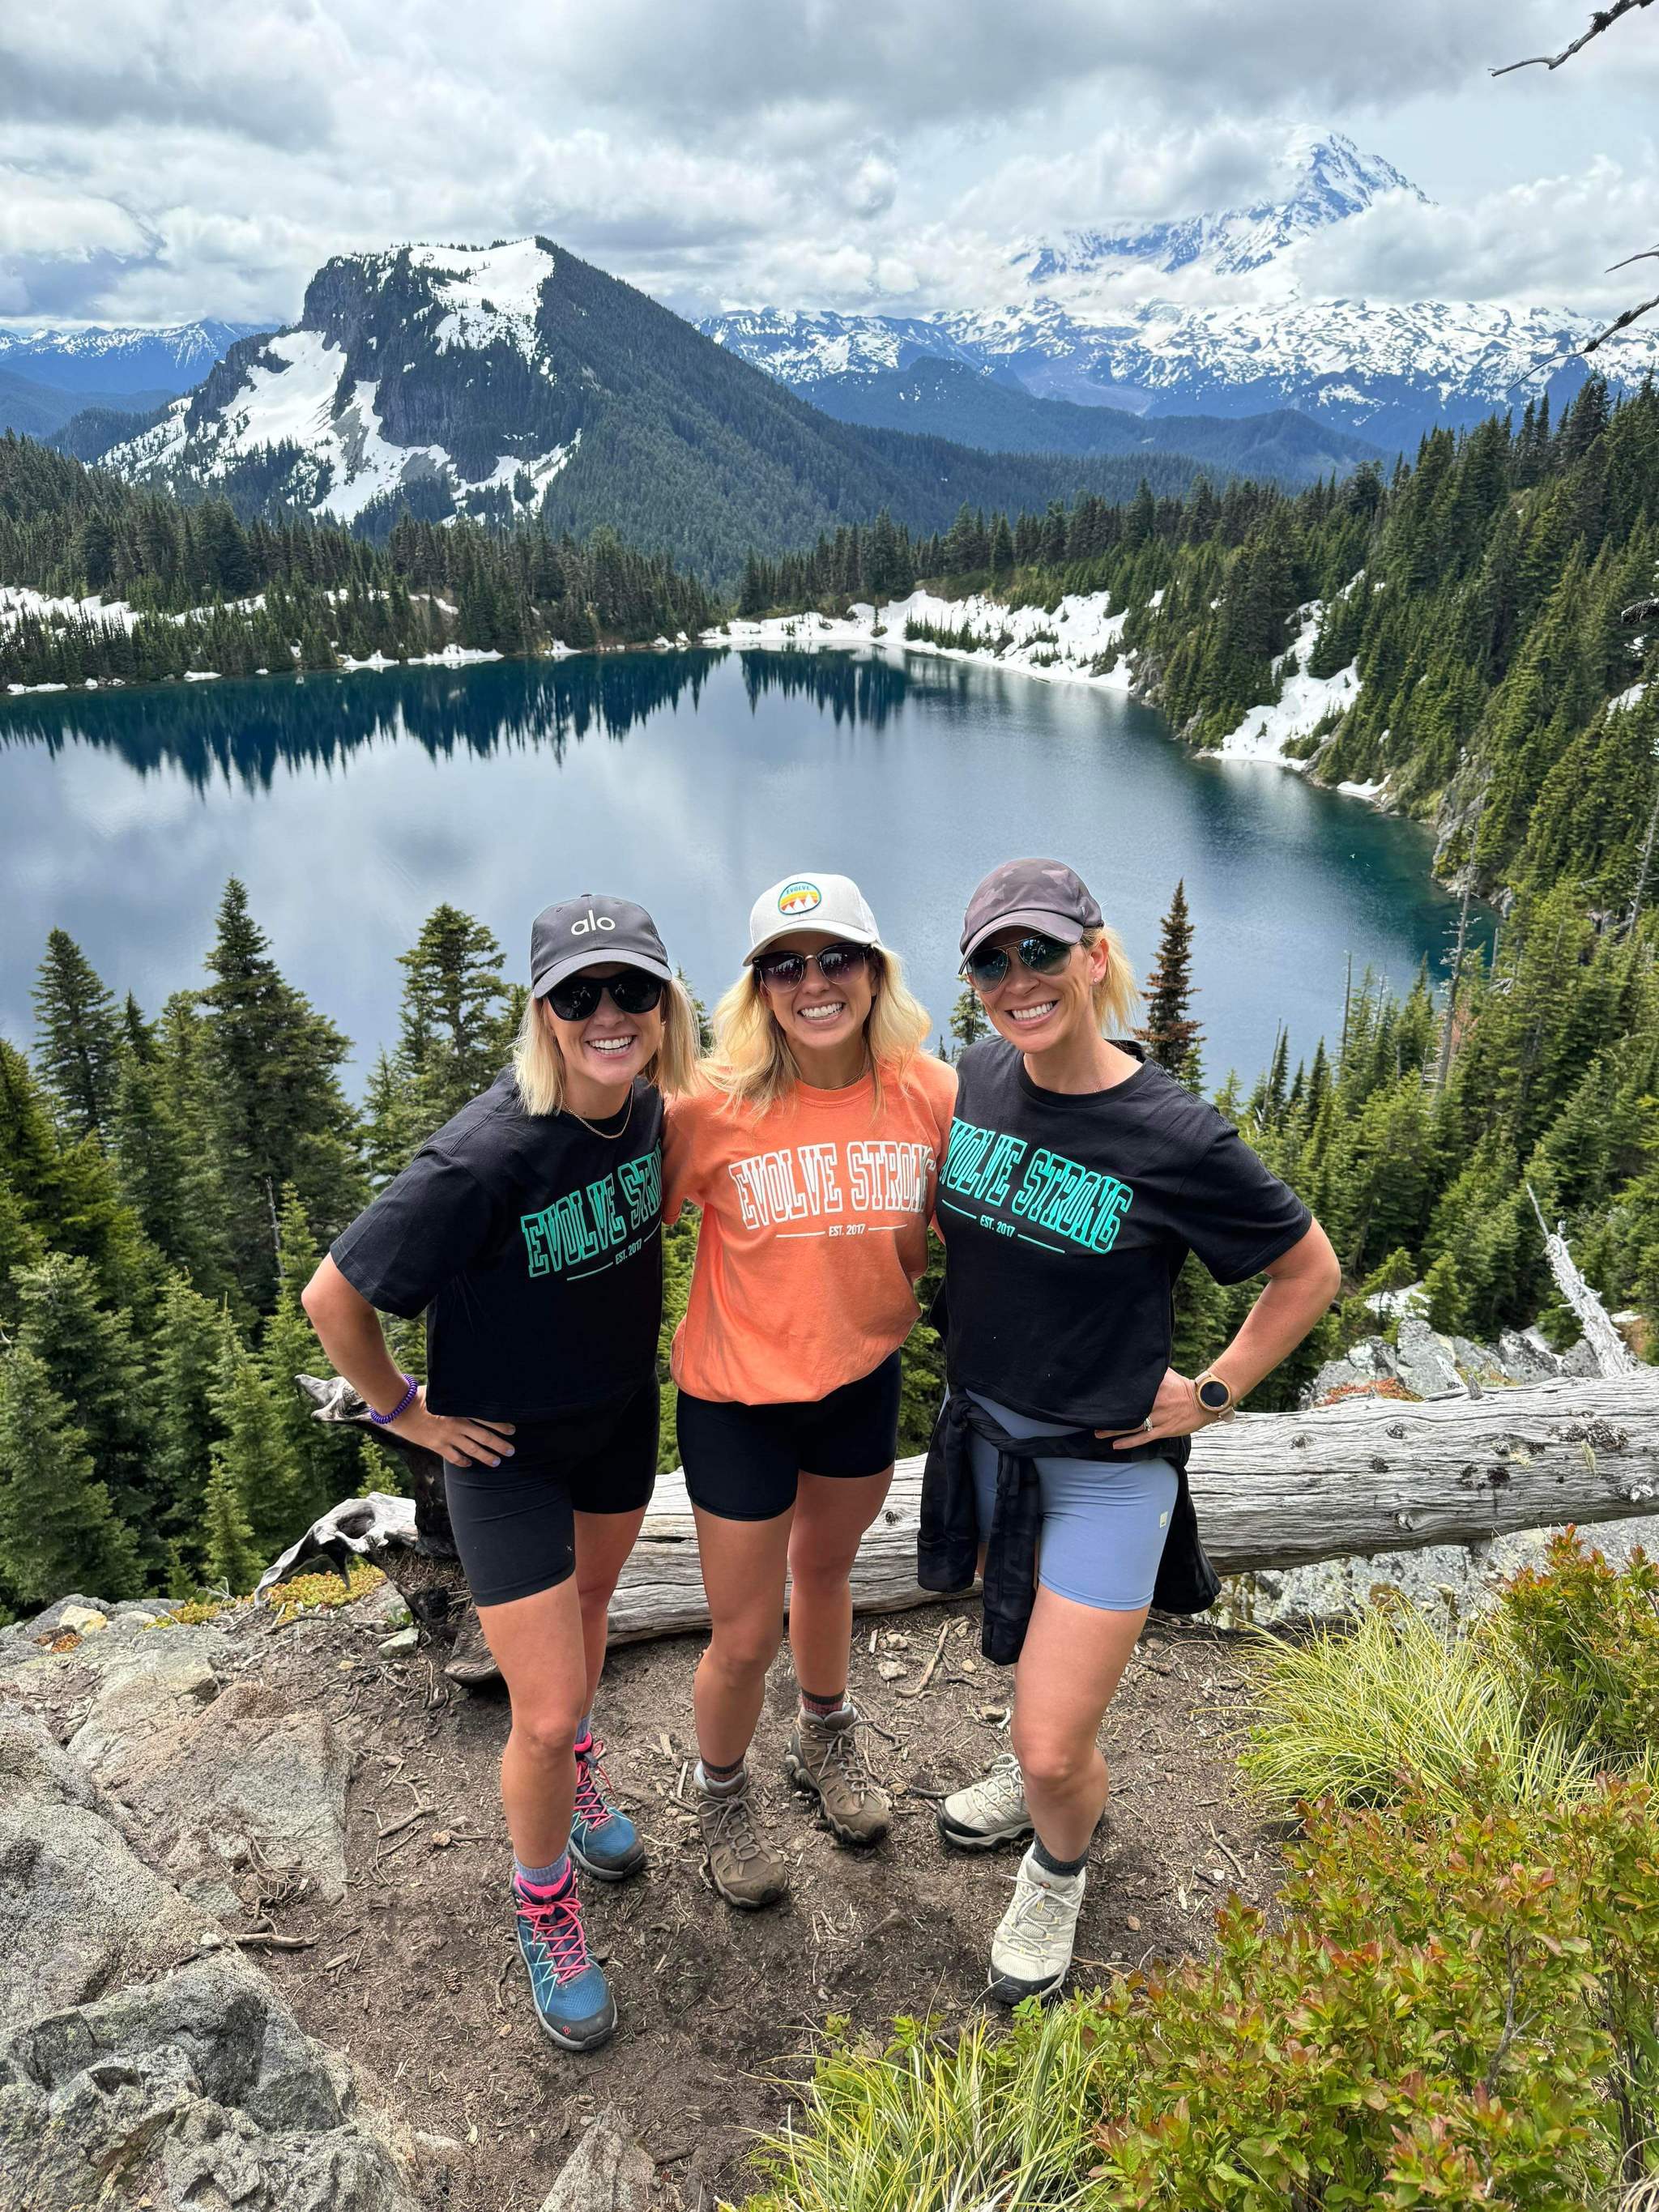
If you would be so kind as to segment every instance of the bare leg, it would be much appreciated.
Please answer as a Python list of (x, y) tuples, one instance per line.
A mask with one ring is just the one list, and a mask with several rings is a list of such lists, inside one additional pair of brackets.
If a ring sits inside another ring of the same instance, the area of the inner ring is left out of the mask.
[(863, 1478), (830, 1478), (801, 1473), (788, 1552), (790, 1577), (789, 1637), (797, 1683), (813, 1694), (827, 1696), (845, 1689), (848, 1678), (853, 1611), (849, 1576), (862, 1536), (878, 1516), (891, 1485), (891, 1467), (878, 1474)]
[(1127, 1613), (1085, 1607), (1040, 1586), (1017, 1671), (1012, 1739), (1024, 1779), (1026, 1800), (1038, 1838), (1054, 1858), (1069, 1861), (1083, 1855), (1105, 1808), (1109, 1776), (1096, 1739), (1146, 1619), (1147, 1607)]
[(711, 1615), (711, 1640), (699, 1661), (693, 1687), (698, 1749), (707, 1765), (733, 1766), (744, 1758), (762, 1710), (767, 1672), (782, 1638), (785, 1571), (793, 1510), (763, 1522), (744, 1522), (717, 1516), (694, 1504), (702, 1577)]
[(552, 1589), (502, 1604), (478, 1608), (481, 1628), (508, 1688), (513, 1721), (501, 1762), (501, 1793), (513, 1849), (523, 1866), (551, 1865), (568, 1845), (575, 1780), (574, 1747), (578, 1725), (586, 1708), (586, 1664), (583, 1644), (581, 1609), (574, 1575)]
[(576, 1580), (586, 1671), (586, 1701), (583, 1711), (591, 1711), (605, 1663), (608, 1633), (608, 1608), (622, 1570), (635, 1543), (647, 1509), (641, 1507), (636, 1511), (614, 1514), (574, 1513)]

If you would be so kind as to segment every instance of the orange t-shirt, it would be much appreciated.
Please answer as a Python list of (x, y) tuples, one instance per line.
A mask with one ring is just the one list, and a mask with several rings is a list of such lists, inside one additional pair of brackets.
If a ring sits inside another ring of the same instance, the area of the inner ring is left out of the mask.
[(675, 1337), (671, 1366), (677, 1384), (700, 1398), (756, 1404), (815, 1401), (871, 1371), (906, 1339), (919, 1314), (913, 1287), (925, 1268), (927, 1226), (952, 1116), (956, 1075), (944, 1062), (918, 1054), (901, 1081), (885, 1079), (878, 1112), (869, 1074), (845, 1090), (824, 1091), (798, 1085), (789, 1098), (757, 1119), (751, 1108), (712, 1091), (668, 1102), (664, 1138), (664, 1222), (671, 1224), (688, 1201), (703, 1210), (687, 1315)]

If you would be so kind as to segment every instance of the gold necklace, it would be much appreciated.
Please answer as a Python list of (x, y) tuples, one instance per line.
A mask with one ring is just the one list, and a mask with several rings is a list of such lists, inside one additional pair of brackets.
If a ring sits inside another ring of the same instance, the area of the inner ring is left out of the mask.
[(563, 1109), (592, 1134), (604, 1141), (618, 1141), (626, 1133), (631, 1121), (631, 1112), (634, 1094), (630, 1086), (622, 1127), (615, 1132), (605, 1132), (587, 1121), (573, 1109), (568, 1106)]

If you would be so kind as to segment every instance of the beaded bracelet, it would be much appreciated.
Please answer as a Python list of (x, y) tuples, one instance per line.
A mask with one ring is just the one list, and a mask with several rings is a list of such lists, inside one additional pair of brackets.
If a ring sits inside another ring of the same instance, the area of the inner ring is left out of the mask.
[(418, 1394), (419, 1385), (414, 1376), (404, 1374), (402, 1378), (406, 1385), (404, 1394), (395, 1407), (386, 1413), (381, 1413), (370, 1407), (368, 1413), (370, 1420), (374, 1425), (386, 1426), (398, 1419), (409, 1407)]

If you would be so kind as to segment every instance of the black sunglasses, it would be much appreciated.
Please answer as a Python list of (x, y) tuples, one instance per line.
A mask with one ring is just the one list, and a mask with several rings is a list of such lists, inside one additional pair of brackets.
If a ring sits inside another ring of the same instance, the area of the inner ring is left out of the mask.
[(958, 972), (982, 989), (992, 989), (1001, 984), (1009, 974), (1012, 954), (1030, 971), (1042, 975), (1054, 975), (1066, 966), (1073, 946), (1043, 934), (1035, 933), (1022, 938), (1012, 946), (983, 947), (968, 957)]
[(620, 1012), (637, 1015), (653, 1010), (659, 1003), (665, 987), (661, 979), (635, 969), (625, 969), (605, 977), (580, 973), (559, 981), (544, 994), (556, 1016), (565, 1021), (586, 1020), (595, 1012), (603, 994), (608, 994)]
[(750, 963), (762, 984), (792, 990), (803, 981), (809, 964), (816, 964), (824, 981), (833, 983), (852, 974), (869, 962), (874, 948), (860, 945), (834, 944), (810, 955), (793, 951), (762, 952)]

